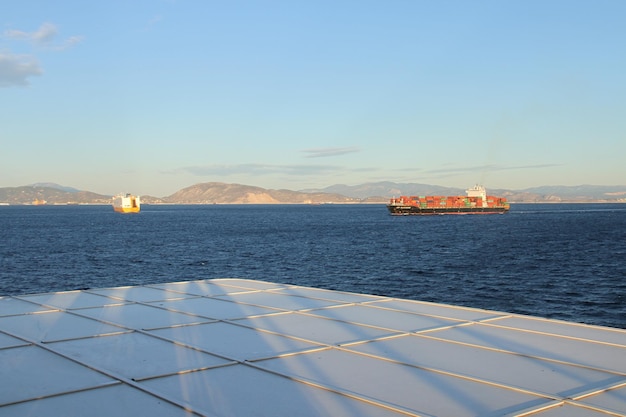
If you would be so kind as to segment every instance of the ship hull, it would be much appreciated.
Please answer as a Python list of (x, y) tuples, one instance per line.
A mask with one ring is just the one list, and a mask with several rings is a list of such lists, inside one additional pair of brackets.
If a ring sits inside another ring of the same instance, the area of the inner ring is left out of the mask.
[(138, 213), (140, 212), (140, 208), (138, 207), (115, 207), (114, 205), (114, 211), (120, 213)]
[(503, 214), (507, 212), (509, 208), (503, 207), (461, 207), (425, 208), (413, 206), (387, 205), (387, 207), (391, 215), (457, 215), (480, 214)]

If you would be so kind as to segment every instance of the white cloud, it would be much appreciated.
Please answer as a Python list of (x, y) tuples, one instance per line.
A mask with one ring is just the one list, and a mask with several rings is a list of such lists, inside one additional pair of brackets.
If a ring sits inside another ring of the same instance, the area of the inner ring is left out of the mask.
[(35, 32), (28, 32), (14, 29), (6, 30), (4, 33), (4, 37), (9, 39), (26, 41), (38, 47), (46, 48), (56, 50), (64, 50), (82, 41), (84, 37), (80, 36), (72, 36), (61, 41), (56, 41), (58, 34), (58, 29), (56, 25), (45, 22)]
[(309, 154), (305, 157), (310, 158), (327, 157), (341, 155), (351, 153), (359, 152), (359, 149), (355, 147), (344, 147), (342, 148), (315, 148), (302, 150), (302, 152), (307, 154)]
[(428, 170), (424, 172), (430, 173), (451, 174), (457, 173), (474, 172), (479, 172), (484, 171), (489, 172), (494, 171), (517, 170), (536, 169), (540, 169), (558, 166), (561, 164), (540, 164), (530, 165), (508, 166), (489, 164), (490, 165), (469, 166), (465, 167), (447, 168)]
[[(0, 88), (4, 87), (25, 86), (29, 85), (29, 77), (43, 75), (42, 68), (34, 55), (22, 54), (15, 54), (9, 51), (0, 52)], [(43, 23), (36, 31), (30, 32), (14, 29), (10, 29), (5, 31), (0, 39), (26, 42), (39, 48), (43, 48), (47, 50), (60, 51), (71, 47), (81, 42), (84, 38), (80, 36), (72, 36), (57, 42), (58, 32), (57, 26), (51, 23)]]
[(57, 27), (50, 23), (43, 23), (39, 29), (31, 34), (31, 38), (34, 43), (43, 46), (51, 44), (58, 33)]
[(29, 77), (41, 75), (43, 72), (39, 64), (34, 57), (26, 55), (18, 55), (7, 53), (0, 53), (0, 87), (25, 86), (29, 85)]
[(57, 27), (53, 24), (49, 23), (44, 23), (34, 32), (28, 32), (12, 29), (5, 31), (5, 37), (16, 40), (24, 40), (32, 43), (38, 46), (46, 46), (53, 42), (54, 39), (58, 33)]
[(70, 48), (84, 40), (84, 37), (80, 36), (71, 36), (63, 41), (63, 42), (58, 44), (53, 48), (56, 50), (62, 50)]
[(184, 172), (199, 176), (209, 176), (213, 175), (218, 176), (245, 175), (250, 175), (254, 176), (278, 174), (287, 175), (318, 175), (324, 173), (344, 171), (344, 167), (329, 165), (281, 165), (259, 164), (239, 164), (237, 165), (220, 165), (198, 166), (185, 167), (178, 170), (178, 172)]

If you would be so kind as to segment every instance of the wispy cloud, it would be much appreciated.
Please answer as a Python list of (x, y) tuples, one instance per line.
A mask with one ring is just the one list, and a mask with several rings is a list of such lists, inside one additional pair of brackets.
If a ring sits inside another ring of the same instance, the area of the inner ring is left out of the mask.
[(150, 26), (154, 26), (155, 25), (163, 20), (163, 17), (160, 15), (155, 15), (148, 21), (148, 25)]
[(4, 37), (13, 40), (22, 40), (30, 43), (38, 47), (56, 50), (63, 50), (73, 46), (79, 43), (83, 40), (83, 36), (72, 36), (57, 42), (58, 32), (59, 32), (57, 26), (51, 23), (45, 22), (36, 31), (30, 32), (14, 29), (9, 29), (4, 32)]
[(30, 42), (37, 45), (42, 46), (50, 43), (58, 33), (58, 31), (55, 25), (48, 23), (43, 23), (39, 29), (33, 32), (28, 32), (15, 29), (9, 29), (4, 32), (4, 37), (15, 40), (22, 40)]
[(84, 36), (72, 36), (65, 39), (54, 48), (57, 50), (62, 50), (70, 48), (80, 43), (84, 40)]
[(516, 170), (539, 169), (559, 166), (562, 164), (545, 164), (523, 165), (518, 165), (508, 166), (493, 164), (485, 164), (487, 165), (482, 165), (462, 167), (458, 167), (442, 168), (424, 171), (424, 172), (434, 174), (452, 174), (468, 172), (487, 172), (511, 170)]
[[(31, 54), (15, 54), (5, 49), (5, 52), (0, 52), (0, 88), (6, 87), (23, 86), (29, 85), (29, 78), (33, 76), (43, 75), (43, 72), (35, 56)], [(83, 36), (72, 36), (58, 41), (58, 30), (57, 26), (51, 23), (43, 23), (35, 32), (29, 32), (15, 29), (11, 29), (4, 31), (0, 39), (11, 41), (16, 41), (25, 42), (37, 48), (42, 48), (47, 50), (58, 51), (64, 50), (82, 42)]]
[(238, 164), (236, 165), (218, 165), (196, 166), (184, 167), (169, 173), (178, 173), (183, 172), (198, 176), (221, 176), (244, 175), (257, 176), (278, 174), (298, 176), (315, 175), (344, 171), (344, 167), (332, 165), (282, 165), (260, 164)]
[(25, 86), (29, 85), (29, 77), (41, 75), (43, 72), (38, 62), (34, 57), (27, 55), (19, 55), (8, 53), (0, 53), (0, 87)]
[(303, 153), (307, 154), (305, 158), (313, 158), (328, 157), (346, 154), (351, 153), (355, 153), (361, 151), (355, 147), (341, 147), (343, 148), (335, 147), (330, 148), (314, 148), (302, 150)]
[(163, 16), (161, 15), (154, 15), (148, 19), (143, 27), (139, 29), (139, 31), (144, 32), (149, 32), (151, 31), (160, 25), (164, 20)]

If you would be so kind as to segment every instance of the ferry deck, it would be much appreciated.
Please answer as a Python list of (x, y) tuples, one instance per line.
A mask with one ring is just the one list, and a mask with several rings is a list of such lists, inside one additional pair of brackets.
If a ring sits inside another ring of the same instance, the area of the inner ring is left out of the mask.
[(588, 417), (626, 416), (626, 330), (593, 326), (479, 309), (241, 279), (218, 279), (6, 297), (0, 297), (0, 416), (341, 416), (489, 416)]

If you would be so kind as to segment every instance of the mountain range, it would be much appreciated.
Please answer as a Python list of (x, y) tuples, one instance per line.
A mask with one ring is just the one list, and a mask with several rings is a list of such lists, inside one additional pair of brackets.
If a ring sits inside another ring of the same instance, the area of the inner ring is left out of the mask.
[[(339, 184), (320, 189), (308, 189), (296, 191), (283, 189), (279, 190), (269, 189), (254, 186), (216, 182), (208, 182), (193, 185), (182, 189), (169, 196), (161, 197), (141, 196), (142, 202), (149, 204), (310, 204), (333, 203), (386, 203), (389, 198), (404, 195), (465, 195), (465, 189), (424, 184), (384, 182), (368, 183), (352, 186)], [(609, 186), (582, 185), (578, 186), (543, 186), (520, 190), (498, 189), (488, 189), (488, 194), (505, 197), (512, 203), (547, 202), (626, 202), (626, 186)], [(110, 204), (112, 196), (99, 194), (51, 183), (38, 183), (25, 186), (0, 188), (0, 204), (22, 205), (28, 204)]]

